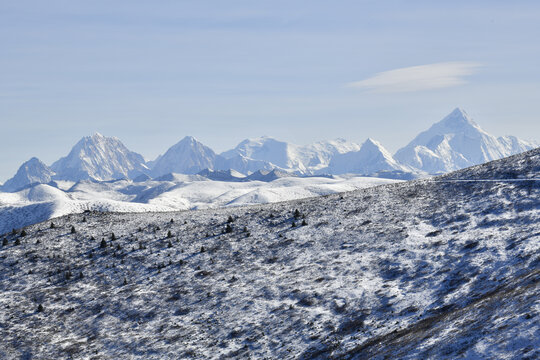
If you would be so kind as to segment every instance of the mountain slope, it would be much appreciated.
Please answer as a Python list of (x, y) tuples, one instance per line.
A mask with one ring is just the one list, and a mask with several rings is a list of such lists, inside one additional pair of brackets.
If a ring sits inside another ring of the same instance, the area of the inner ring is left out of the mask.
[(334, 156), (348, 152), (360, 150), (360, 145), (342, 139), (338, 139), (326, 141), (322, 141), (303, 146), (292, 144), (274, 139), (270, 137), (262, 137), (253, 139), (247, 139), (243, 141), (234, 148), (221, 154), (225, 158), (229, 160), (239, 156), (254, 161), (262, 161), (272, 166), (259, 167), (254, 170), (270, 170), (276, 167), (292, 172), (305, 173), (311, 174), (321, 169), (326, 168)]
[(118, 138), (112, 137), (106, 137), (98, 133), (82, 138), (72, 149), (68, 155), (60, 159), (51, 165), (52, 170), (56, 172), (55, 178), (63, 180), (77, 181), (91, 179), (100, 181), (117, 179), (122, 178), (135, 177), (141, 174), (149, 171), (142, 156), (129, 150), (125, 146)]
[(431, 126), (428, 130), (421, 133), (406, 146), (396, 152), (394, 158), (402, 163), (432, 174), (437, 173), (452, 171), (498, 159), (535, 148), (535, 144), (531, 144), (513, 137), (496, 137), (487, 133), (461, 109), (457, 108), (441, 121)]
[(50, 182), (55, 174), (54, 171), (38, 159), (34, 157), (21, 165), (14, 177), (6, 181), (4, 185), (0, 187), (0, 190), (10, 192), (17, 191), (34, 184)]
[(239, 155), (249, 159), (264, 161), (272, 164), (283, 169), (295, 168), (302, 169), (305, 167), (297, 157), (295, 146), (282, 141), (277, 140), (273, 138), (264, 136), (259, 138), (251, 139), (247, 139), (238, 144), (234, 149), (225, 152), (220, 155), (229, 160)]
[(152, 172), (155, 177), (170, 173), (195, 174), (205, 169), (209, 169), (214, 170), (217, 156), (214, 151), (191, 136), (187, 136), (171, 147), (153, 163)]
[(386, 149), (378, 141), (368, 138), (362, 145), (358, 151), (352, 151), (336, 155), (330, 162), (328, 168), (324, 170), (332, 174), (343, 174), (348, 173), (365, 174), (369, 175), (381, 171), (411, 171), (410, 169), (398, 163)]
[(54, 219), (55, 229), (48, 222), (25, 228), (26, 235), (6, 235), (7, 244), (0, 249), (2, 339), (0, 357), (7, 359), (34, 358), (172, 358), (203, 359), (242, 358), (315, 359), (539, 358), (539, 320), (540, 276), (540, 183), (496, 178), (508, 168), (527, 179), (539, 178), (540, 149), (511, 158), (492, 163), (500, 172), (491, 175), (480, 166), (470, 170), (471, 181), (439, 178), (406, 182), (335, 195), (259, 206), (199, 211), (145, 214), (86, 213)]

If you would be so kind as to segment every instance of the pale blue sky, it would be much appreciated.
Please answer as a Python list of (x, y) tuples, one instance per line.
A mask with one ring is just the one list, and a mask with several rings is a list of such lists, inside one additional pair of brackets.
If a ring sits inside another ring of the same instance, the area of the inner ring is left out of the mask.
[(0, 145), (0, 182), (12, 176), (22, 162), (35, 155), (48, 164), (66, 154), (79, 138), (97, 132), (121, 138), (128, 147), (152, 159), (186, 135), (192, 135), (219, 152), (232, 147), (245, 138), (266, 135), (301, 144), (338, 137), (362, 143), (368, 136), (381, 141), (392, 153), (456, 107), (462, 107), (486, 130), (496, 135), (512, 134), (527, 139), (540, 140), (540, 3), (536, 1), (311, 1), (232, 1), (102, 1), (50, 0), (46, 1), (0, 0), (0, 115), (2, 138)]

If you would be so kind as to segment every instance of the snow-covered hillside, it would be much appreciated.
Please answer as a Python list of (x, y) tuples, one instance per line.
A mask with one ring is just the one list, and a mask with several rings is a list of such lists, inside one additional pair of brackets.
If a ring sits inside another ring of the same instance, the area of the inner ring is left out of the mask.
[(15, 193), (0, 193), (0, 233), (55, 217), (72, 213), (80, 213), (86, 210), (118, 212), (149, 212), (182, 210), (258, 204), (296, 199), (329, 194), (396, 182), (387, 179), (356, 177), (312, 177), (306, 178), (294, 177), (275, 170), (271, 172), (257, 172), (244, 179), (233, 172), (200, 172), (206, 176), (198, 175), (168, 174), (153, 180), (122, 180), (102, 182), (89, 181), (73, 182), (55, 182), (30, 187)]
[(422, 132), (405, 147), (397, 151), (395, 158), (402, 163), (431, 174), (448, 172), (502, 158), (534, 148), (538, 144), (528, 143), (511, 136), (502, 137), (498, 138), (486, 132), (466, 114), (464, 110), (457, 108), (442, 120), (432, 126), (426, 131)]
[(4, 235), (0, 265), (0, 358), (7, 359), (101, 358), (106, 359), (227, 359), (536, 359), (540, 357), (540, 173), (540, 148), (527, 153), (463, 171), (457, 175), (380, 186), (352, 192), (258, 206), (163, 213), (119, 214), (90, 212), (62, 217)]

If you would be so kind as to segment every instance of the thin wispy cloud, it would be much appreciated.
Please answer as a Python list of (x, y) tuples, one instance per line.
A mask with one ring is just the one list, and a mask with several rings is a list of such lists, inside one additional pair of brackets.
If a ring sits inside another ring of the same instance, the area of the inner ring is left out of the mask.
[(349, 83), (348, 86), (365, 90), (371, 92), (387, 93), (394, 92), (412, 92), (457, 86), (466, 83), (465, 77), (474, 73), (482, 65), (474, 62), (444, 62), (396, 69), (375, 74), (374, 76), (360, 81)]

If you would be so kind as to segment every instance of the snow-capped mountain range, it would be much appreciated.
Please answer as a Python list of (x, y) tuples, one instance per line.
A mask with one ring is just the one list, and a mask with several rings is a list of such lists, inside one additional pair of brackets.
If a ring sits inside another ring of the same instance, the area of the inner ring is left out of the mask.
[(145, 161), (143, 156), (127, 149), (118, 138), (104, 136), (98, 133), (81, 139), (66, 157), (61, 158), (49, 167), (36, 158), (32, 158), (21, 166), (16, 175), (1, 187), (1, 191), (17, 191), (36, 184), (59, 180), (75, 181), (85, 180), (104, 181), (128, 178), (135, 179), (141, 176), (157, 178), (170, 173), (195, 174), (205, 170), (216, 171), (232, 170), (247, 175), (261, 170), (270, 171), (274, 169), (300, 175), (345, 174), (350, 173), (368, 176), (376, 176), (405, 179), (447, 172), (501, 158), (535, 148), (538, 144), (524, 141), (512, 136), (496, 137), (484, 131), (461, 109), (457, 108), (442, 120), (420, 134), (393, 156), (382, 144), (370, 138), (361, 145), (341, 139), (327, 141), (301, 146), (266, 137), (244, 140), (233, 149), (218, 154), (191, 136), (187, 136), (153, 161)]

